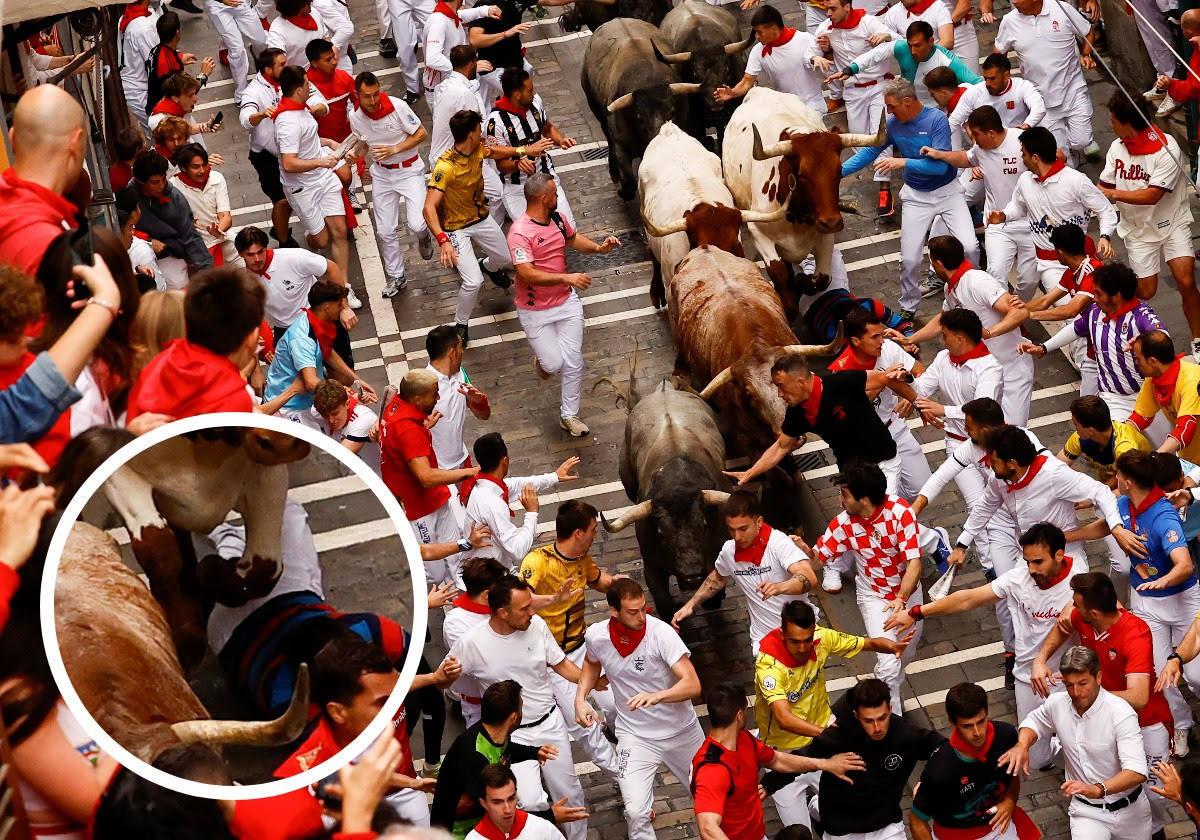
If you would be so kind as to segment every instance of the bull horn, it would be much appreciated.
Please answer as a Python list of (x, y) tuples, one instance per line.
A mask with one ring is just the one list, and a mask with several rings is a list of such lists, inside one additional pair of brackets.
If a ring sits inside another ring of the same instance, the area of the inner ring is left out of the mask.
[(767, 160), (787, 154), (791, 150), (792, 145), (790, 140), (779, 141), (764, 149), (759, 131), (757, 125), (752, 125), (753, 137), (753, 158), (758, 161), (762, 161)]
[(652, 501), (646, 500), (633, 506), (622, 516), (610, 523), (601, 513), (601, 518), (606, 531), (610, 533), (615, 533), (619, 532), (628, 526), (649, 517), (652, 511)]
[(770, 223), (780, 221), (784, 219), (788, 211), (788, 207), (784, 204), (779, 207), (769, 212), (744, 210), (740, 211), (743, 223)]
[(752, 35), (744, 41), (740, 41), (725, 45), (724, 50), (725, 54), (729, 56), (735, 55), (751, 47), (755, 41), (755, 37)]
[(732, 380), (732, 368), (726, 368), (717, 374), (704, 388), (699, 394), (701, 398), (707, 401), (722, 387)]
[(307, 721), (310, 691), (308, 665), (301, 664), (298, 670), (292, 698), (285, 713), (277, 719), (269, 721), (233, 721), (197, 720), (174, 723), (171, 727), (173, 733), (183, 744), (202, 743), (211, 746), (233, 745), (272, 746), (287, 744), (299, 737)]
[(657, 226), (650, 222), (644, 213), (640, 216), (647, 233), (651, 236), (659, 238), (665, 237), (677, 233), (686, 231), (687, 223), (686, 219), (680, 219), (662, 227)]
[(843, 343), (843, 328), (840, 324), (837, 333), (832, 341), (825, 345), (787, 345), (782, 348), (782, 352), (786, 354), (797, 354), (807, 356), (825, 356), (834, 354), (840, 349)]
[(882, 146), (886, 141), (886, 114), (882, 114), (878, 130), (875, 135), (844, 133), (840, 135), (842, 147), (846, 148)]
[(682, 52), (678, 53), (664, 54), (660, 51), (656, 43), (652, 41), (652, 47), (654, 54), (658, 61), (669, 64), (681, 64), (691, 60), (692, 55), (691, 51)]
[(702, 490), (702, 499), (706, 505), (719, 506), (723, 505), (730, 498), (730, 494), (722, 491), (712, 490)]
[(617, 0), (593, 0), (597, 5), (608, 6), (612, 6), (616, 5)]
[(633, 100), (633, 93), (628, 93), (616, 99), (610, 103), (607, 109), (608, 113), (612, 114), (625, 108), (632, 104)]
[(679, 95), (690, 95), (699, 93), (703, 87), (698, 83), (671, 83), (669, 86), (672, 94)]

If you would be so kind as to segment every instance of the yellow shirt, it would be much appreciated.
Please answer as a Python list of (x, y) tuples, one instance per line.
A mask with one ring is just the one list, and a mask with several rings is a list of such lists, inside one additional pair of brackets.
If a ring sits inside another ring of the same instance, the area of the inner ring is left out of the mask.
[[(600, 571), (589, 554), (574, 560), (566, 558), (556, 550), (555, 545), (551, 544), (534, 549), (523, 559), (520, 570), (520, 577), (540, 595), (555, 595), (567, 580), (572, 590), (586, 590), (588, 585), (596, 583), (600, 576)], [(581, 593), (570, 602), (548, 606), (539, 612), (556, 640), (567, 654), (583, 645), (585, 628), (585, 593)]]
[(1115, 474), (1115, 460), (1127, 451), (1139, 451), (1150, 452), (1153, 448), (1147, 438), (1135, 427), (1125, 422), (1113, 421), (1113, 434), (1108, 446), (1103, 447), (1094, 443), (1082, 441), (1077, 432), (1071, 434), (1064, 445), (1064, 450), (1072, 462), (1082, 456), (1085, 464), (1092, 470), (1097, 480), (1107, 483)]
[[(1180, 416), (1200, 416), (1200, 367), (1193, 362), (1180, 360), (1176, 384), (1168, 404), (1160, 405), (1154, 396), (1152, 379), (1147, 378), (1143, 383), (1134, 407), (1134, 413), (1150, 421), (1161, 410), (1173, 426)], [(1191, 443), (1178, 452), (1179, 457), (1196, 463), (1200, 457), (1200, 433), (1192, 437)]]
[(813, 738), (789, 732), (778, 725), (771, 711), (771, 704), (779, 700), (787, 700), (794, 715), (816, 726), (825, 726), (832, 715), (824, 678), (824, 667), (827, 659), (833, 655), (850, 658), (860, 653), (867, 639), (848, 634), (818, 625), (815, 629), (812, 655), (808, 661), (798, 662), (790, 656), (784, 647), (780, 630), (774, 630), (763, 639), (755, 663), (755, 684), (756, 692), (755, 715), (759, 738), (771, 747), (784, 750), (792, 750), (807, 746)]
[(465, 155), (452, 147), (444, 152), (437, 160), (429, 177), (428, 187), (443, 192), (441, 211), (443, 231), (452, 232), (476, 223), (489, 216), (483, 187), (482, 160), (490, 155), (488, 147), (482, 144), (472, 155)]

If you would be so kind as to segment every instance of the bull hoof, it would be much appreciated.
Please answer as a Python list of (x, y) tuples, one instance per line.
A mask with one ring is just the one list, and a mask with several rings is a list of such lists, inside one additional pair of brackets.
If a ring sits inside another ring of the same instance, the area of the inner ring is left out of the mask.
[(249, 600), (266, 596), (270, 592), (278, 578), (281, 570), (277, 561), (255, 557), (247, 573), (243, 575), (237, 570), (241, 560), (227, 559), (214, 554), (201, 559), (197, 568), (197, 576), (203, 590), (208, 597), (224, 606), (235, 607), (243, 606)]
[(572, 33), (580, 31), (581, 27), (581, 23), (577, 15), (573, 13), (567, 13), (559, 17), (559, 26), (562, 31), (568, 33)]
[(622, 187), (618, 189), (618, 195), (620, 199), (627, 202), (635, 200), (636, 195), (636, 188), (626, 188)]

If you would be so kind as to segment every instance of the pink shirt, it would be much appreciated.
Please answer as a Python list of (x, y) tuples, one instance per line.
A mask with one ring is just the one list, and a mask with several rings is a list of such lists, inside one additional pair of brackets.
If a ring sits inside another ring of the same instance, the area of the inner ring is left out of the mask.
[[(567, 238), (553, 221), (544, 224), (538, 223), (525, 214), (513, 223), (507, 236), (508, 245), (514, 265), (531, 264), (541, 270), (553, 273), (565, 273), (567, 268), (566, 256)], [(543, 310), (564, 304), (571, 292), (571, 288), (564, 284), (542, 285), (529, 285), (518, 279), (516, 283), (515, 305), (520, 309)], [(564, 217), (562, 222), (569, 237), (574, 237), (576, 231)]]

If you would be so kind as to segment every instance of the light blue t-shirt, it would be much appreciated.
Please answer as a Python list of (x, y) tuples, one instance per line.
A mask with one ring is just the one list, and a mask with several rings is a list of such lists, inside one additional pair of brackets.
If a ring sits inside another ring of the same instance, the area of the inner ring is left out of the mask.
[[(267, 373), (267, 381), (264, 391), (264, 400), (270, 400), (282, 394), (303, 368), (315, 368), (318, 381), (325, 378), (324, 360), (317, 340), (313, 337), (307, 317), (301, 315), (285, 332), (276, 344), (275, 355)], [(312, 407), (314, 397), (310, 391), (292, 396), (281, 409), (292, 411), (306, 411)]]

